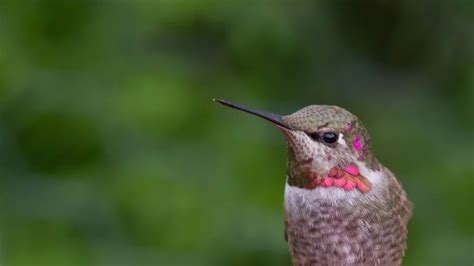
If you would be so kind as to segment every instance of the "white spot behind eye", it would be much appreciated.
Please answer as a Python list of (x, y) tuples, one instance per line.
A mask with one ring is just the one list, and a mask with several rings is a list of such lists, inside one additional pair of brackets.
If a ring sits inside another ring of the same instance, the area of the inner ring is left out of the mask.
[(346, 147), (347, 147), (347, 143), (345, 142), (343, 133), (339, 133), (338, 143)]

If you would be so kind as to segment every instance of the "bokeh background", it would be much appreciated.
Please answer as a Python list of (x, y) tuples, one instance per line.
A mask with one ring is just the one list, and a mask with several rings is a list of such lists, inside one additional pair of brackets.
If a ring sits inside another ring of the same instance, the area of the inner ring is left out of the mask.
[(71, 1), (56, 0), (0, 2), (0, 265), (291, 265), (283, 233), (282, 205), (286, 157), (285, 140), (272, 125), (253, 117), (224, 108), (210, 101), (216, 96), (286, 115), (308, 104), (333, 104), (345, 107), (358, 115), (370, 131), (378, 158), (400, 178), (415, 206), (404, 265), (470, 265), (474, 264), (473, 134), (474, 76), (473, 1), (410, 0), (264, 1), (163, 0)]

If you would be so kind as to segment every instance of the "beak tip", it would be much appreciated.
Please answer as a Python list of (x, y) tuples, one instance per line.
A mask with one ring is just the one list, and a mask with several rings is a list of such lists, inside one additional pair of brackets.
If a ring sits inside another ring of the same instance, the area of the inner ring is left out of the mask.
[(223, 100), (215, 98), (212, 98), (213, 103), (214, 102), (217, 102), (223, 104)]
[(240, 109), (238, 105), (235, 104), (225, 100), (216, 98), (212, 98), (213, 102), (216, 102), (228, 107)]
[(247, 107), (246, 107), (242, 105), (233, 103), (225, 100), (213, 98), (213, 101), (221, 104), (228, 107), (232, 108), (252, 114), (258, 116), (267, 120), (281, 127), (286, 128), (291, 130), (292, 128), (288, 125), (282, 120), (282, 116), (276, 114)]

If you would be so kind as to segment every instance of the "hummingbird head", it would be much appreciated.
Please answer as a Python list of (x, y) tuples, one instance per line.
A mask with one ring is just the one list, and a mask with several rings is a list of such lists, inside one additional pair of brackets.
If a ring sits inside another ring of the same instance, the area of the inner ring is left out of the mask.
[(336, 187), (348, 191), (357, 190), (363, 193), (371, 191), (371, 182), (364, 176), (362, 172), (374, 171), (379, 170), (380, 166), (372, 151), (368, 133), (360, 121), (355, 115), (340, 107), (327, 105), (313, 105), (305, 107), (291, 115), (283, 116), (250, 108), (222, 100), (215, 100), (224, 105), (259, 116), (271, 122), (280, 128), (288, 142), (288, 152), (287, 181), (289, 185), (311, 190), (316, 188), (321, 189), (329, 187)]

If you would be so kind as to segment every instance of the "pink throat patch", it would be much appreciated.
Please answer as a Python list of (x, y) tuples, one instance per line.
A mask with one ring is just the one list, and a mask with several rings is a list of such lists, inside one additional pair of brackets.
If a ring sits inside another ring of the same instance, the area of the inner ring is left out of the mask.
[(338, 187), (343, 189), (347, 191), (351, 191), (357, 189), (363, 193), (369, 192), (371, 189), (371, 184), (366, 178), (361, 175), (357, 166), (353, 164), (349, 164), (342, 169), (335, 167), (331, 168), (327, 176), (322, 178), (318, 176), (313, 172), (310, 173), (310, 177), (312, 178), (312, 181), (307, 188), (312, 189), (318, 186), (325, 187)]

